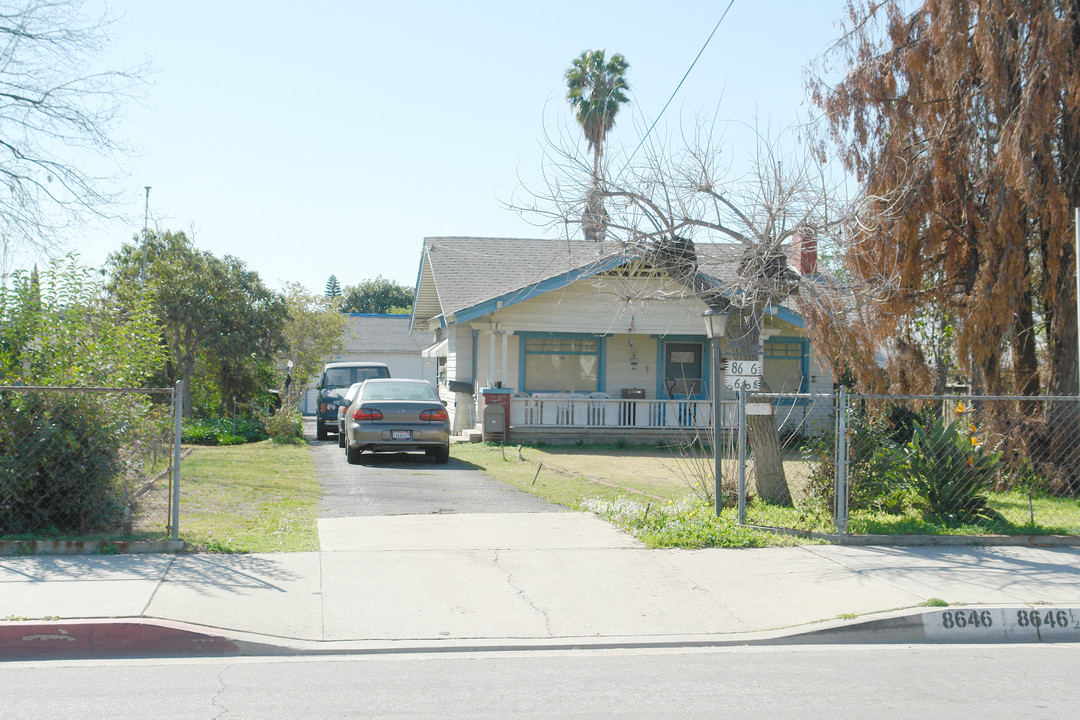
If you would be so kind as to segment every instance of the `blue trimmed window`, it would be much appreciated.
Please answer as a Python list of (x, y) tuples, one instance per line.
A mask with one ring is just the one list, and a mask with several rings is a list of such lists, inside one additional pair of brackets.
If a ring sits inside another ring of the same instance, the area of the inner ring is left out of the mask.
[(766, 340), (764, 344), (764, 355), (765, 361), (763, 370), (764, 380), (772, 393), (795, 393), (806, 392), (807, 382), (806, 372), (808, 364), (807, 343), (803, 338), (793, 337), (775, 337)]
[(602, 343), (601, 339), (594, 336), (542, 334), (522, 334), (522, 353), (523, 389), (530, 392), (595, 392), (600, 386)]

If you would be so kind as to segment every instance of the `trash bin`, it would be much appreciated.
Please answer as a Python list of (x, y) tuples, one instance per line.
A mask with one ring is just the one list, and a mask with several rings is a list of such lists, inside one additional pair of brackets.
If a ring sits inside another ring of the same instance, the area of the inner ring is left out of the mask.
[[(636, 426), (637, 402), (620, 402), (620, 416), (619, 424), (622, 426)], [(628, 400), (640, 400), (645, 399), (645, 390), (640, 388), (629, 388), (621, 390), (621, 399), (625, 401)]]
[(505, 409), (503, 405), (499, 403), (492, 403), (484, 405), (483, 416), (483, 440), (487, 442), (501, 442), (506, 440), (506, 420)]
[(513, 390), (505, 388), (489, 388), (481, 390), (484, 402), (483, 413), (483, 440), (489, 442), (502, 442), (510, 440), (508, 431), (510, 414), (510, 400)]

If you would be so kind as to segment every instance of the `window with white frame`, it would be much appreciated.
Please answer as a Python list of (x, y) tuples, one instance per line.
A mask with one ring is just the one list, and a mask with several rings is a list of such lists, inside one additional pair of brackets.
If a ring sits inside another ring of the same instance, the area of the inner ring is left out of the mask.
[(599, 380), (600, 340), (593, 337), (563, 336), (526, 336), (524, 338), (524, 388), (531, 392), (592, 392), (598, 390)]

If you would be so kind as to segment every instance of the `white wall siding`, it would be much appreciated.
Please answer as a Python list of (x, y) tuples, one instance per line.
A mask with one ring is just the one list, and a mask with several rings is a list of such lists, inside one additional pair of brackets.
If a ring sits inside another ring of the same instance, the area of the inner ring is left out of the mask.
[[(657, 340), (647, 335), (632, 334), (634, 335), (615, 335), (606, 339), (606, 356), (605, 391), (613, 398), (620, 398), (622, 389), (631, 388), (645, 389), (645, 398), (654, 398), (656, 393), (656, 376)], [(631, 364), (631, 353), (636, 353), (636, 365)], [(633, 348), (629, 347), (632, 340)]]
[(562, 289), (512, 305), (496, 312), (493, 317), (506, 327), (519, 331), (552, 331), (555, 326), (562, 332), (585, 332), (601, 334), (621, 334), (630, 332), (631, 322), (637, 334), (703, 334), (701, 315), (705, 308), (704, 304), (695, 299), (635, 300), (631, 302), (624, 298), (670, 295), (675, 291), (669, 282), (665, 285), (657, 281), (635, 282), (632, 287), (625, 283), (599, 284), (593, 280), (581, 280)]

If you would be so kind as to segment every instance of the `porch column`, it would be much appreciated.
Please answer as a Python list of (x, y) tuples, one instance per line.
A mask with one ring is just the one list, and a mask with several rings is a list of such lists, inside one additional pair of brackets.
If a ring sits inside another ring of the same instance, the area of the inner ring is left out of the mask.
[(500, 333), (502, 337), (502, 349), (501, 347), (502, 357), (500, 381), (503, 387), (507, 387), (508, 353), (508, 338), (511, 333), (506, 331), (501, 331)]
[(494, 331), (490, 330), (485, 330), (484, 333), (487, 338), (488, 350), (488, 356), (486, 372), (486, 387), (491, 388), (493, 385), (494, 349)]

